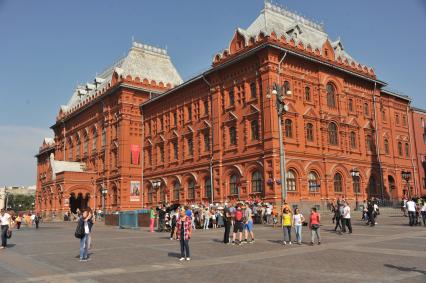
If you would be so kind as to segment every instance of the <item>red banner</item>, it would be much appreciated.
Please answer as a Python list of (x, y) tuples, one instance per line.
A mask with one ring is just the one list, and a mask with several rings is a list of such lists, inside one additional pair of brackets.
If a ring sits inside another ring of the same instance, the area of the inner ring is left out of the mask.
[(131, 164), (138, 165), (139, 163), (140, 149), (139, 145), (131, 145)]

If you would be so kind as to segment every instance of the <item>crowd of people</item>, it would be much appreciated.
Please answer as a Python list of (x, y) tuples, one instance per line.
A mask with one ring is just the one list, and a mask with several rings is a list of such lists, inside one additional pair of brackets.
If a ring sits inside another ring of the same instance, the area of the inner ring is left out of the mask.
[(411, 226), (415, 226), (419, 225), (420, 226), (423, 222), (423, 226), (426, 226), (426, 199), (418, 197), (413, 197), (411, 198), (404, 198), (401, 202), (401, 209), (406, 217), (408, 216), (409, 218), (409, 225)]

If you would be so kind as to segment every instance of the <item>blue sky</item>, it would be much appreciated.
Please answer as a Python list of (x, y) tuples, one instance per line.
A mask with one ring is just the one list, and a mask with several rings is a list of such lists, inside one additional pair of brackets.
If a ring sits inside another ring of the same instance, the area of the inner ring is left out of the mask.
[[(92, 80), (96, 73), (102, 71), (130, 49), (132, 35), (138, 41), (166, 48), (182, 77), (187, 78), (209, 67), (215, 53), (227, 47), (236, 27), (246, 28), (258, 15), (263, 6), (263, 0), (167, 1), (86, 1), (82, 0), (68, 1), (40, 1), (0, 0), (0, 161), (0, 186), (4, 184), (29, 185), (35, 183), (36, 165), (33, 157), (45, 135), (50, 135), (49, 126), (53, 124), (60, 105), (67, 102), (77, 84)], [(390, 87), (412, 97), (414, 106), (426, 108), (425, 88), (426, 72), (426, 1), (420, 0), (395, 1), (391, 0), (319, 1), (282, 0), (277, 2), (312, 19), (324, 22), (326, 30), (332, 40), (340, 36), (347, 51), (358, 61), (373, 67), (379, 79), (388, 82)]]

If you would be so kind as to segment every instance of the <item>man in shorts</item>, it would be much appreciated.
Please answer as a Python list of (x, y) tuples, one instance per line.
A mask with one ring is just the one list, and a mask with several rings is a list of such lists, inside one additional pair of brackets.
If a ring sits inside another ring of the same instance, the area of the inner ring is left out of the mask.
[[(243, 212), (240, 205), (238, 205), (234, 215), (234, 221), (233, 240), (233, 244), (235, 244), (240, 245), (242, 241), (242, 234), (244, 226), (243, 219)], [(235, 241), (236, 237), (236, 233), (239, 233), (239, 241), (237, 244)]]
[[(254, 243), (253, 224), (252, 214), (253, 215), (251, 208), (247, 205), (245, 205), (244, 216), (245, 223), (244, 224), (244, 228), (245, 238), (244, 242), (247, 243)], [(248, 241), (248, 233), (250, 233), (251, 239), (252, 240)]]

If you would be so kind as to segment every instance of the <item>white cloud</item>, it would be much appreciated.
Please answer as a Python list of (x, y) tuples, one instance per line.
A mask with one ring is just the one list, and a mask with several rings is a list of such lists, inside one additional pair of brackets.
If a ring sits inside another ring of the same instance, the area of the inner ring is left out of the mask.
[(44, 129), (31, 127), (7, 125), (0, 125), (0, 185), (12, 185), (23, 186), (34, 185), (36, 182), (36, 159), (34, 157), (42, 143), (44, 137), (53, 137), (53, 132), (49, 129)]

